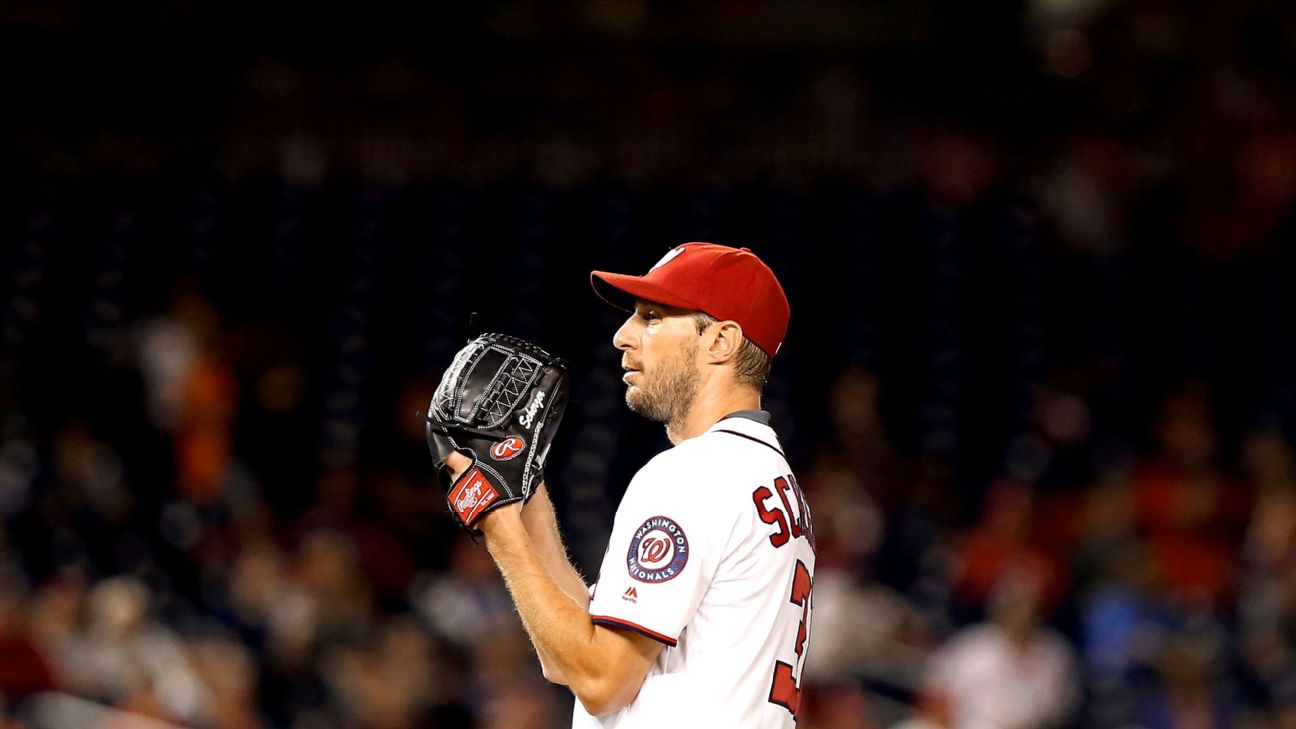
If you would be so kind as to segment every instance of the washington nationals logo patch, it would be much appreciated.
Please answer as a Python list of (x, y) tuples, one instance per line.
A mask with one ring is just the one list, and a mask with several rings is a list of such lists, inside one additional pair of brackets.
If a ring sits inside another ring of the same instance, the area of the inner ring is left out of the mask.
[(493, 459), (499, 461), (505, 461), (513, 458), (523, 451), (525, 447), (525, 441), (520, 437), (515, 435), (508, 437), (492, 446), (490, 450), (490, 454)]
[(654, 516), (643, 523), (634, 533), (627, 555), (627, 566), (630, 576), (636, 580), (647, 583), (660, 583), (674, 578), (684, 569), (689, 555), (688, 540), (682, 528), (673, 520), (664, 516)]

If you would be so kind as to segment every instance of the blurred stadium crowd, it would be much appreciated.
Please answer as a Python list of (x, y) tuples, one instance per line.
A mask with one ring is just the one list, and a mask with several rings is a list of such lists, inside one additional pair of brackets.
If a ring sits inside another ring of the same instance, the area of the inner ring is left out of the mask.
[[(794, 15), (779, 3), (668, 5), (671, 14), (729, 13), (747, 21), (693, 37), (632, 2), (585, 5), (569, 49), (526, 61), (572, 17), (518, 2), (490, 5), (488, 60), (427, 71), (463, 46), (399, 61), (331, 67), (311, 45), (284, 60), (247, 59), (221, 102), (232, 110), (184, 142), (185, 125), (131, 84), (119, 89), (134, 111), (90, 131), (66, 121), (69, 101), (40, 85), (66, 126), (42, 134), (22, 111), (5, 121), (0, 201), (0, 728), (96, 726), (50, 696), (71, 695), (182, 725), (215, 729), (543, 728), (566, 725), (571, 696), (545, 684), (487, 553), (452, 526), (430, 467), (420, 416), (445, 364), (474, 327), (533, 338), (575, 362), (575, 392), (547, 474), (574, 557), (593, 580), (620, 492), (636, 468), (667, 444), (660, 428), (626, 413), (612, 335), (620, 317), (588, 292), (589, 269), (643, 270), (675, 243), (706, 239), (754, 248), (784, 280), (794, 322), (765, 397), (814, 511), (819, 549), (803, 728), (1296, 727), (1296, 247), (1296, 16), (1280, 3), (1182, 10), (1165, 3), (1026, 3), (996, 13), (917, 3)], [(815, 53), (790, 56), (771, 29), (788, 20)], [(174, 81), (154, 58), (141, 88)], [(206, 102), (177, 89), (178, 105), (199, 116)], [(109, 67), (144, 63), (127, 48)]]

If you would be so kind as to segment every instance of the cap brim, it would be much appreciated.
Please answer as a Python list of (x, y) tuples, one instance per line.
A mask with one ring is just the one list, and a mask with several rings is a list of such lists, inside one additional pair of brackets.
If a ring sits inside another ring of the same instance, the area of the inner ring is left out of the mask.
[(699, 309), (696, 305), (672, 293), (655, 283), (648, 281), (644, 277), (599, 271), (592, 271), (590, 277), (591, 285), (597, 295), (612, 306), (627, 312), (633, 312), (635, 300), (642, 300), (673, 307), (689, 309)]

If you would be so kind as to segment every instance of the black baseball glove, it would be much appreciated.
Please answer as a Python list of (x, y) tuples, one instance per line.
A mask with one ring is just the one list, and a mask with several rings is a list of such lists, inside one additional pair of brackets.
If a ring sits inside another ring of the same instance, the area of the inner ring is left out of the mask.
[[(529, 498), (542, 479), (544, 463), (568, 400), (568, 364), (533, 344), (511, 336), (493, 333), (479, 336), (457, 353), (434, 395), (426, 415), (426, 432), (429, 448), (446, 485), (449, 509), (464, 526), (472, 530), (484, 514), (502, 505)], [(451, 482), (444, 466), (444, 459), (456, 450), (474, 463)]]

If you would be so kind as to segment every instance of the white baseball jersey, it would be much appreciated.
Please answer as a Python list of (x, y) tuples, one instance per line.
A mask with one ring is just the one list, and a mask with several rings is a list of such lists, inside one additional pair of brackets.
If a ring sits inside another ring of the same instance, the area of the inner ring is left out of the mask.
[(685, 727), (768, 729), (794, 728), (800, 704), (800, 678), (810, 632), (811, 596), (815, 557), (809, 510), (764, 412), (744, 411), (720, 421), (707, 431), (656, 456), (634, 476), (619, 507), (589, 610), (595, 624), (638, 632), (665, 644), (634, 700), (621, 711), (593, 718), (576, 701), (573, 728), (623, 729)]

